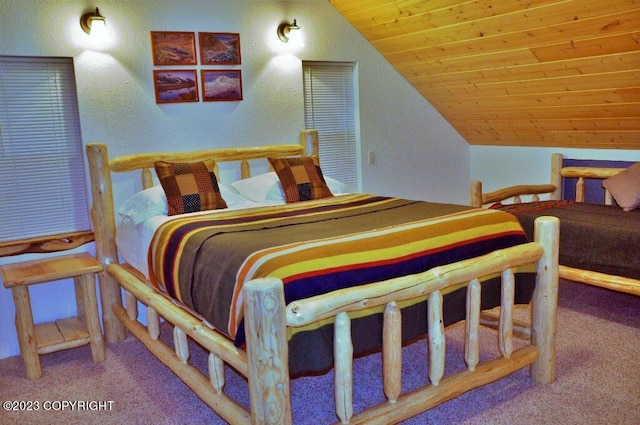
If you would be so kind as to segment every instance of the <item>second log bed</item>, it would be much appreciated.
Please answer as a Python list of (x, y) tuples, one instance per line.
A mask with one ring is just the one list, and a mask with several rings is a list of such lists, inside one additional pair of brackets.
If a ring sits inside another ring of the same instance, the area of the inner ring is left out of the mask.
[[(566, 158), (560, 152), (551, 155), (551, 184), (536, 184), (511, 186), (484, 193), (481, 181), (472, 181), (470, 192), (470, 202), (472, 206), (492, 206), (516, 213), (525, 227), (541, 214), (560, 217), (562, 228), (560, 243), (559, 274), (561, 278), (640, 296), (640, 258), (637, 254), (640, 237), (640, 209), (625, 211), (616, 204), (611, 192), (602, 186), (604, 181), (633, 168), (634, 183), (626, 184), (637, 194), (640, 190), (638, 179), (638, 165), (628, 161), (579, 160)], [(630, 205), (637, 205), (637, 199), (625, 193), (619, 193), (630, 199)], [(548, 195), (548, 200), (540, 201), (540, 195)], [(500, 206), (506, 199), (514, 202)]]
[[(215, 149), (191, 153), (141, 154), (109, 159), (106, 145), (101, 143), (87, 144), (93, 199), (91, 213), (96, 239), (96, 254), (106, 268), (99, 276), (105, 336), (108, 343), (125, 339), (125, 327), (166, 365), (224, 420), (231, 423), (292, 424), (290, 397), (290, 349), (294, 335), (300, 327), (316, 328), (329, 322), (333, 343), (329, 350), (335, 374), (336, 415), (342, 423), (396, 423), (472, 389), (493, 382), (530, 364), (532, 380), (541, 383), (552, 383), (555, 377), (555, 338), (556, 326), (558, 221), (553, 218), (537, 219), (535, 243), (523, 241), (524, 232), (502, 213), (456, 207), (443, 216), (414, 221), (447, 237), (460, 232), (455, 222), (459, 217), (477, 214), (498, 219), (496, 234), (514, 236), (519, 242), (497, 249), (463, 250), (464, 258), (419, 270), (394, 268), (394, 277), (373, 278), (358, 286), (342, 287), (336, 282), (335, 290), (285, 301), (288, 296), (281, 278), (270, 276), (251, 278), (240, 291), (244, 325), (246, 345), (230, 338), (228, 329), (214, 328), (210, 321), (170, 298), (147, 281), (145, 273), (119, 261), (116, 243), (116, 216), (113, 204), (111, 173), (143, 170), (144, 188), (152, 185), (150, 170), (156, 161), (239, 161), (245, 178), (249, 176), (249, 161), (257, 158), (302, 156), (309, 141), (317, 154), (317, 132), (301, 131), (301, 145), (279, 145), (250, 148)], [(354, 414), (351, 399), (354, 344), (359, 345), (356, 324), (375, 315), (380, 318), (380, 336), (383, 364), (382, 378), (387, 401)], [(401, 358), (405, 307), (418, 301), (428, 304), (423, 317), (428, 334), (429, 353), (424, 366), (430, 380), (425, 386), (407, 393), (401, 393)], [(454, 321), (466, 320), (465, 369), (444, 377), (445, 328), (450, 312), (443, 312), (443, 304), (457, 293), (462, 294), (464, 312)], [(535, 272), (530, 342), (514, 348), (513, 306), (520, 287), (514, 276), (526, 269)], [(502, 307), (497, 335), (500, 356), (481, 362), (477, 339), (481, 308)], [(226, 363), (247, 378), (251, 409), (245, 408), (224, 392), (224, 367)], [(188, 363), (188, 337), (210, 352), (208, 375)], [(174, 325), (174, 346), (170, 347), (159, 339), (159, 318)], [(485, 278), (497, 275), (497, 304), (486, 305), (491, 293)], [(147, 326), (138, 320), (138, 302), (147, 306)], [(426, 251), (438, 246), (434, 237), (415, 241), (423, 244)], [(467, 234), (454, 245), (481, 239), (477, 234)], [(330, 208), (317, 201), (310, 201), (313, 208)], [(384, 232), (396, 232), (399, 226), (383, 227)], [(369, 237), (372, 231), (361, 231), (353, 235)], [(296, 204), (284, 210), (302, 208)], [(331, 202), (343, 202), (348, 196)], [(485, 223), (478, 228), (492, 227)]]

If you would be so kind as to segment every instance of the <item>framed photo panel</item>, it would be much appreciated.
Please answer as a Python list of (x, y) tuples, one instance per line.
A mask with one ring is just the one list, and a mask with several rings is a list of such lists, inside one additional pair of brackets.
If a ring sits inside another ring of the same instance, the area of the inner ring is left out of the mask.
[(197, 74), (197, 70), (186, 70), (175, 69), (171, 70), (154, 70), (154, 85), (155, 89), (156, 103), (198, 102), (199, 98)]
[(153, 64), (157, 66), (196, 65), (197, 61), (195, 38), (195, 34), (191, 32), (161, 31), (151, 31), (151, 43), (153, 58)]
[(236, 65), (241, 64), (241, 51), (239, 33), (225, 33), (199, 32), (199, 38), (200, 56), (202, 65)]
[(203, 101), (238, 101), (243, 99), (242, 90), (241, 70), (201, 70), (201, 74)]

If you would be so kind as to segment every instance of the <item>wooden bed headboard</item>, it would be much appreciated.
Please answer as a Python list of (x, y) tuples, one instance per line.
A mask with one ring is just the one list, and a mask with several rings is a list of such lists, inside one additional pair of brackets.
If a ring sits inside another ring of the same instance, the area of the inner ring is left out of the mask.
[[(603, 204), (607, 204), (607, 195), (605, 191), (602, 187), (602, 180), (610, 177), (620, 172), (634, 164), (634, 162), (630, 161), (594, 160), (562, 158), (562, 174), (564, 178), (562, 180), (562, 199), (572, 200), (577, 198), (577, 187), (579, 187), (579, 176), (582, 176), (584, 180), (584, 202)], [(593, 177), (588, 176), (592, 173)]]
[(315, 158), (319, 158), (319, 150), (318, 133), (315, 129), (301, 130), (299, 144), (283, 144), (249, 147), (227, 148), (219, 148), (188, 152), (158, 152), (133, 154), (116, 157), (109, 160), (109, 170), (113, 172), (122, 172), (142, 170), (142, 184), (144, 189), (153, 186), (152, 170), (156, 161), (180, 162), (201, 161), (215, 161), (215, 172), (219, 179), (219, 170), (218, 163), (225, 162), (240, 162), (240, 174), (242, 179), (251, 177), (250, 160), (271, 157), (283, 157), (308, 155)]

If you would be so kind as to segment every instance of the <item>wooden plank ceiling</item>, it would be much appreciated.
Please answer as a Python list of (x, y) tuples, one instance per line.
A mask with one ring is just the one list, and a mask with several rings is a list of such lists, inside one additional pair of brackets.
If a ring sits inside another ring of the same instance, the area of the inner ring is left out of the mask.
[(474, 0), (328, 0), (472, 145), (535, 146), (555, 147), (640, 149), (640, 0)]

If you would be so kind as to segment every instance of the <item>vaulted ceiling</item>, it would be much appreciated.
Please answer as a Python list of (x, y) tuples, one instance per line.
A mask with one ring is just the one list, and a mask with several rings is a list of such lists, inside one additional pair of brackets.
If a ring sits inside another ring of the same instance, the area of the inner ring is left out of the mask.
[(377, 0), (328, 0), (458, 131), (471, 145), (538, 146), (559, 147), (640, 149), (640, 0)]

